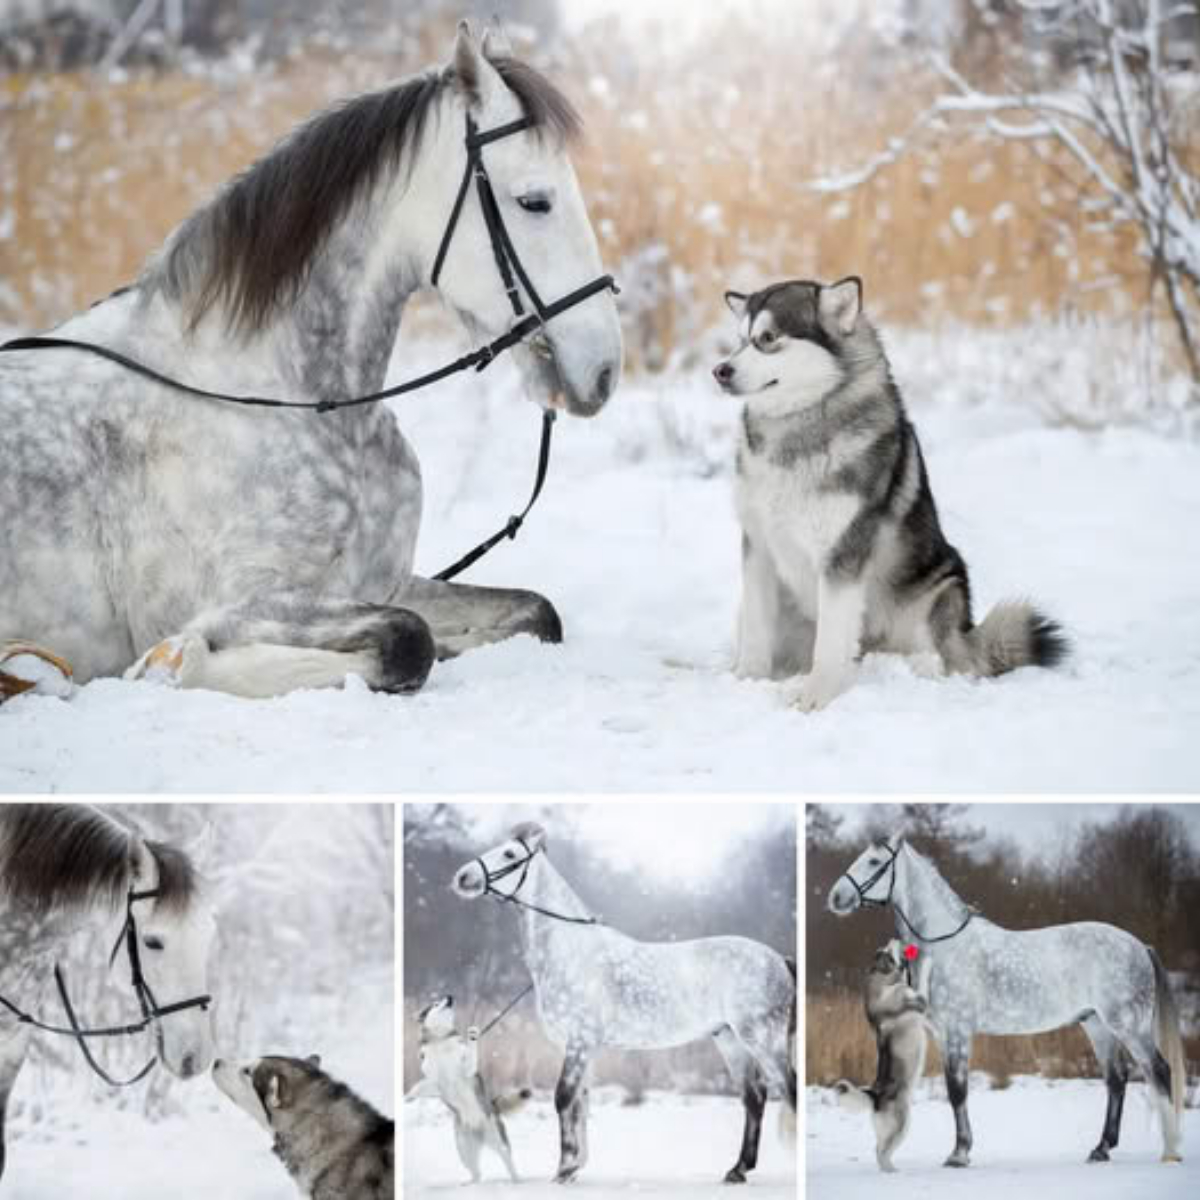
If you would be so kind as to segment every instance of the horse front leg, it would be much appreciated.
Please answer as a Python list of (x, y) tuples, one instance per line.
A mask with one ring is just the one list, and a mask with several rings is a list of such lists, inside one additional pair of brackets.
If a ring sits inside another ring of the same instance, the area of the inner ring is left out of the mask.
[(942, 1049), (948, 1097), (953, 1109), (956, 1131), (955, 1149), (943, 1164), (950, 1167), (965, 1167), (969, 1165), (973, 1140), (967, 1106), (971, 1037), (969, 1033), (950, 1032)]
[(560, 1163), (554, 1182), (563, 1183), (572, 1182), (586, 1163), (587, 1157), (587, 1093), (586, 1080), (592, 1048), (581, 1043), (569, 1043), (555, 1094), (555, 1102), (560, 1124)]
[(402, 603), (425, 620), (432, 631), (439, 661), (452, 658), (466, 651), (523, 634), (555, 645), (563, 640), (562, 623), (550, 600), (532, 591), (474, 586), (413, 577), (400, 597)]
[(413, 692), (422, 686), (434, 662), (435, 648), (427, 623), (410, 609), (293, 593), (270, 593), (199, 615), (180, 632), (150, 647), (126, 673), (127, 679), (144, 679), (177, 687), (204, 688), (250, 698), (276, 697), (297, 689), (342, 686), (350, 673), (360, 675), (372, 689), (396, 693)]

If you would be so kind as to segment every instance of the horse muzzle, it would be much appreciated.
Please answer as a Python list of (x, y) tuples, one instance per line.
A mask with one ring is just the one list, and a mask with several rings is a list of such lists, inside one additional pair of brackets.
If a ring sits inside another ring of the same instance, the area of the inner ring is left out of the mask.
[(835, 884), (828, 894), (826, 907), (829, 912), (838, 917), (848, 916), (857, 910), (861, 904), (861, 899), (858, 893), (846, 880), (842, 879)]
[(455, 875), (451, 885), (454, 892), (461, 897), (467, 899), (473, 899), (478, 898), (485, 894), (487, 883), (486, 873), (480, 863), (472, 862), (462, 867)]

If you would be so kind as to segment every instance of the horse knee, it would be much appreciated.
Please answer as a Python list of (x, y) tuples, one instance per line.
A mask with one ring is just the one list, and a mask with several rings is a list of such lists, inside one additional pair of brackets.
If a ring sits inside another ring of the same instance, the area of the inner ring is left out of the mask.
[(436, 656), (436, 647), (428, 624), (417, 614), (401, 608), (391, 611), (381, 619), (373, 634), (374, 648), (377, 659), (377, 673), (371, 684), (379, 690), (390, 692), (410, 692), (418, 690), (426, 681)]

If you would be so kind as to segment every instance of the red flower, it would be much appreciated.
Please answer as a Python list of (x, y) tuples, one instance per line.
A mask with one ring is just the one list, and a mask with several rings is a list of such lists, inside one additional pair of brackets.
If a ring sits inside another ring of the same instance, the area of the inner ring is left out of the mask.
[(919, 956), (919, 948), (913, 944), (909, 944), (904, 947), (904, 956), (907, 961), (913, 961)]

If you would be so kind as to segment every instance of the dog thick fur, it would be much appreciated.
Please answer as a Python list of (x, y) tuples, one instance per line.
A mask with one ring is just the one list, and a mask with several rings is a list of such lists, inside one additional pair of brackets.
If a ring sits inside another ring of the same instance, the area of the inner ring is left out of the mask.
[(284, 1164), (305, 1200), (394, 1200), (394, 1123), (320, 1069), (319, 1056), (304, 1059), (270, 1056), (242, 1064), (219, 1060), (213, 1065), (213, 1079), (221, 1091), (274, 1135), (273, 1151)]
[(910, 985), (898, 942), (894, 939), (877, 952), (865, 986), (865, 1010), (876, 1039), (878, 1058), (876, 1080), (866, 1089), (843, 1079), (834, 1086), (842, 1105), (853, 1110), (872, 1112), (876, 1139), (876, 1159), (882, 1172), (895, 1172), (892, 1157), (908, 1131), (914, 1091), (924, 1071), (927, 1043), (927, 977), (922, 969), (917, 988)]
[(444, 996), (418, 1013), (420, 1029), (420, 1059), (423, 1078), (408, 1094), (408, 1099), (420, 1095), (435, 1095), (444, 1102), (453, 1115), (457, 1148), (462, 1162), (474, 1182), (479, 1182), (482, 1151), (488, 1147), (503, 1160), (512, 1182), (519, 1182), (507, 1133), (502, 1117), (520, 1108), (531, 1095), (528, 1089), (503, 1098), (492, 1098), (478, 1068), (478, 1030), (472, 1027), (463, 1036), (456, 1029), (453, 996)]
[(737, 508), (743, 531), (743, 586), (735, 670), (743, 678), (781, 678), (805, 674), (796, 702), (805, 712), (823, 708), (850, 686), (857, 657), (871, 650), (937, 655), (944, 672), (993, 677), (1026, 665), (1053, 666), (1064, 657), (1068, 644), (1059, 626), (1026, 601), (1001, 602), (978, 625), (974, 624), (966, 563), (942, 533), (917, 435), (906, 413), (879, 336), (862, 311), (862, 282), (854, 277), (829, 285), (808, 281), (781, 282), (749, 295), (729, 291), (726, 301), (740, 322), (740, 347), (713, 371), (723, 391), (745, 399), (737, 459)]

